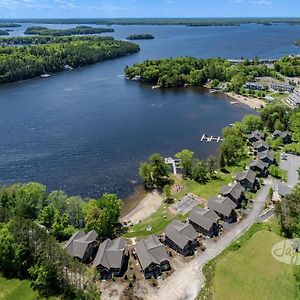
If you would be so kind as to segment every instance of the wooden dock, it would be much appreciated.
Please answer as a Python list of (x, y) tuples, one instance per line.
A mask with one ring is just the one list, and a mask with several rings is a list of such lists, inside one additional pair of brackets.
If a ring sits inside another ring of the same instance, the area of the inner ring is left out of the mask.
[(180, 163), (180, 159), (166, 158), (165, 159), (165, 163), (167, 164), (171, 164), (173, 169), (173, 174), (176, 175), (177, 173), (178, 164)]
[(219, 143), (219, 142), (223, 141), (223, 138), (219, 136), (218, 137), (210, 136), (209, 136), (205, 134), (204, 133), (201, 139), (201, 142), (205, 142), (203, 141), (210, 142), (215, 142)]

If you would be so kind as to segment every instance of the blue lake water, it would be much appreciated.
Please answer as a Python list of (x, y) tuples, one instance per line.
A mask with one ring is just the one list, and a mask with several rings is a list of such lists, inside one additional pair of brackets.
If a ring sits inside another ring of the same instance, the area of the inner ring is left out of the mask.
[[(134, 33), (152, 33), (156, 40), (137, 41), (141, 47), (140, 53), (101, 63), (68, 72), (59, 73), (47, 79), (37, 79), (0, 86), (0, 184), (10, 184), (16, 182), (38, 181), (45, 184), (51, 189), (62, 189), (71, 194), (80, 194), (84, 196), (98, 196), (104, 192), (113, 192), (124, 198), (132, 193), (135, 185), (139, 183), (138, 168), (140, 162), (156, 151), (166, 156), (173, 155), (184, 147), (194, 150), (199, 158), (205, 158), (218, 152), (217, 144), (199, 143), (203, 133), (219, 135), (223, 127), (254, 111), (241, 104), (232, 106), (229, 99), (221, 95), (212, 95), (202, 88), (187, 89), (153, 90), (149, 87), (125, 80), (123, 74), (124, 67), (147, 59), (181, 56), (238, 58), (247, 57), (275, 58), (289, 54), (299, 54), (299, 49), (292, 43), (300, 38), (300, 26), (279, 25), (273, 26), (245, 25), (237, 27), (196, 27), (174, 26), (112, 26), (115, 30), (114, 37), (120, 39)], [(21, 35), (30, 24), (23, 24), (23, 28), (16, 28), (10, 35)], [(53, 28), (69, 28), (73, 25), (44, 25)]]

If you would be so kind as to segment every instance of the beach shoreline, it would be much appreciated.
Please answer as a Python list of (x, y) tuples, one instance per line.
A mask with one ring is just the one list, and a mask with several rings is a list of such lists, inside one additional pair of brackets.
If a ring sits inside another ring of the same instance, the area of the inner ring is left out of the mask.
[(235, 100), (250, 107), (250, 108), (255, 109), (255, 110), (266, 106), (266, 102), (263, 101), (263, 100), (253, 97), (244, 96), (236, 94), (232, 92), (225, 92), (221, 94), (223, 94), (230, 98)]

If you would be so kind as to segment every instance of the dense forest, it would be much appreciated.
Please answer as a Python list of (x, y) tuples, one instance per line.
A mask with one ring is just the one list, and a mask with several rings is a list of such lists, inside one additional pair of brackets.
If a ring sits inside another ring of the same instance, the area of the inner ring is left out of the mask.
[(90, 40), (75, 41), (43, 45), (16, 47), (0, 47), (0, 83), (28, 79), (50, 72), (58, 72), (64, 70), (65, 65), (75, 68), (118, 57), (137, 52), (140, 50), (139, 46), (130, 42), (110, 40), (106, 40), (94, 38)]
[(24, 34), (29, 35), (33, 35), (54, 36), (59, 36), (78, 35), (95, 34), (99, 34), (109, 32), (114, 32), (114, 29), (110, 28), (96, 28), (88, 26), (78, 26), (74, 28), (66, 29), (50, 29), (46, 27), (37, 26), (35, 27), (30, 27), (25, 30)]
[(275, 71), (262, 64), (259, 64), (258, 59), (256, 59), (251, 62), (245, 60), (244, 63), (236, 65), (231, 65), (227, 60), (218, 58), (204, 59), (199, 59), (188, 57), (178, 57), (180, 58), (175, 58), (156, 60), (152, 61), (148, 60), (130, 67), (126, 67), (125, 72), (127, 77), (131, 79), (137, 76), (142, 82), (146, 82), (163, 87), (182, 87), (186, 85), (197, 86), (203, 86), (208, 80), (212, 80), (216, 82), (230, 82), (228, 89), (236, 91), (239, 91), (247, 81), (253, 81), (256, 77), (263, 76), (269, 76), (276, 77), (277, 75)]
[(0, 28), (8, 28), (21, 27), (21, 24), (9, 23), (0, 23)]
[(56, 43), (64, 43), (76, 41), (101, 41), (114, 40), (114, 38), (110, 36), (57, 36), (59, 37), (53, 36), (20, 36), (18, 37), (0, 38), (0, 45), (3, 46), (29, 45), (47, 44)]
[(9, 35), (9, 32), (6, 30), (1, 30), (0, 28), (0, 36), (5, 36)]
[(154, 36), (150, 34), (134, 34), (129, 36), (125, 39), (130, 40), (139, 40), (150, 39), (154, 39)]
[(83, 19), (17, 19), (10, 20), (17, 23), (51, 24), (84, 24), (111, 25), (180, 25), (203, 26), (229, 26), (237, 25), (253, 23), (265, 25), (282, 24), (289, 24), (291, 25), (300, 24), (300, 18), (111, 18), (103, 19), (95, 18), (93, 19), (87, 18)]
[[(31, 279), (33, 289), (38, 291), (42, 299), (57, 295), (63, 299), (99, 299), (99, 294), (96, 298), (97, 291), (93, 283), (88, 281), (83, 291), (81, 283), (87, 281), (88, 277), (85, 266), (77, 262), (66, 254), (59, 242), (65, 242), (75, 232), (81, 229), (86, 231), (95, 230), (99, 235), (99, 242), (109, 237), (113, 238), (119, 228), (118, 223), (122, 201), (112, 194), (105, 194), (99, 199), (89, 199), (84, 200), (78, 196), (70, 197), (61, 191), (54, 191), (48, 194), (44, 185), (32, 182), (27, 184), (17, 184), (7, 187), (0, 188), (0, 275), (10, 278)], [(78, 281), (73, 279), (78, 277)]]
[(283, 75), (291, 77), (300, 76), (300, 58), (299, 56), (296, 56), (292, 57), (285, 57), (279, 60), (279, 61), (275, 63), (275, 70), (279, 72)]

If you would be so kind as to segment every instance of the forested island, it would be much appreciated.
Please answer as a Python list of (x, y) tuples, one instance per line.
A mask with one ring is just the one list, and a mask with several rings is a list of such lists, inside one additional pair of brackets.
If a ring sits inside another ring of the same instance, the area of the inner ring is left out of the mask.
[(9, 34), (8, 30), (1, 30), (0, 28), (0, 36), (8, 36)]
[(63, 71), (66, 65), (75, 68), (118, 57), (137, 52), (140, 50), (139, 46), (130, 42), (109, 40), (95, 37), (89, 40), (78, 40), (78, 38), (70, 42), (64, 42), (64, 38), (62, 38), (63, 42), (40, 45), (16, 47), (6, 46), (0, 47), (0, 83), (18, 81), (28, 79), (47, 73)]
[(11, 23), (0, 23), (0, 28), (10, 28), (21, 27), (21, 24)]
[(291, 57), (283, 58), (275, 63), (275, 70), (267, 67), (265, 64), (261, 64), (257, 58), (252, 61), (246, 60), (239, 64), (233, 65), (227, 60), (218, 58), (204, 59), (200, 59), (188, 57), (175, 58), (156, 60), (148, 60), (130, 67), (126, 67), (125, 72), (126, 76), (131, 79), (135, 78), (143, 82), (148, 83), (162, 87), (182, 87), (187, 85), (196, 86), (202, 86), (211, 80), (215, 86), (222, 82), (230, 82), (227, 86), (227, 91), (233, 91), (240, 92), (244, 85), (248, 81), (254, 81), (256, 77), (268, 76), (278, 79), (282, 79), (278, 73), (289, 76), (298, 76), (300, 73), (300, 57)]
[(1, 46), (34, 45), (40, 44), (61, 43), (65, 43), (75, 41), (103, 41), (114, 40), (114, 38), (110, 36), (17, 36), (19, 37), (0, 38), (0, 44)]
[(16, 19), (10, 20), (17, 23), (49, 24), (83, 24), (110, 25), (177, 25), (200, 26), (240, 26), (238, 25), (253, 23), (265, 25), (282, 24), (296, 25), (300, 24), (300, 18), (108, 18), (104, 19), (94, 18), (87, 18), (83, 19)]
[(110, 32), (114, 32), (114, 29), (110, 28), (96, 28), (88, 26), (78, 26), (74, 28), (66, 29), (50, 29), (46, 27), (38, 26), (34, 27), (30, 27), (25, 30), (24, 34), (29, 35), (33, 35), (54, 36), (60, 36), (77, 35), (98, 34)]
[(125, 39), (130, 40), (141, 40), (150, 39), (154, 39), (154, 36), (150, 34), (134, 34), (129, 36)]

